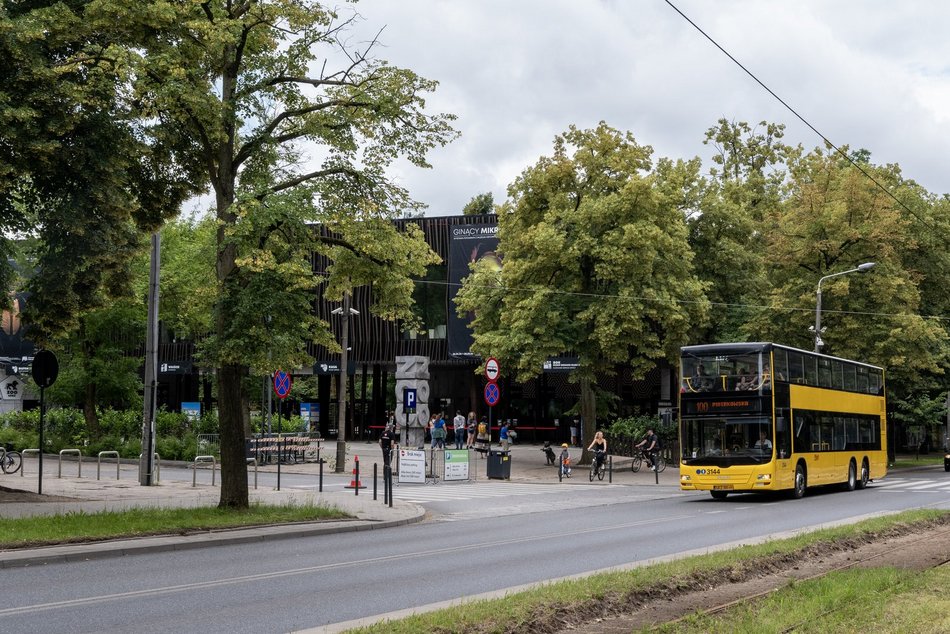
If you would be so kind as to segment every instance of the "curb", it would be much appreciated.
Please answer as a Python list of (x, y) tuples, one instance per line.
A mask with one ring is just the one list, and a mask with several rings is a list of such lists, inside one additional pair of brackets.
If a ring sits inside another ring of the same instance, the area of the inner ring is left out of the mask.
[(0, 570), (28, 566), (112, 558), (140, 554), (184, 551), (207, 547), (233, 545), (389, 528), (421, 522), (425, 516), (425, 508), (414, 505), (413, 516), (392, 520), (332, 520), (327, 522), (290, 525), (271, 525), (260, 527), (221, 530), (182, 536), (160, 536), (65, 545), (49, 546), (40, 548), (0, 551)]

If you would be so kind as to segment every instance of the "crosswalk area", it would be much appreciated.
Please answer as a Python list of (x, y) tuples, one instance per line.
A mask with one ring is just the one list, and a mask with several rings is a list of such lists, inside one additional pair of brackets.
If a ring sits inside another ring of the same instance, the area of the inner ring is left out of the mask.
[(950, 475), (945, 479), (939, 479), (935, 481), (921, 479), (903, 478), (886, 478), (883, 480), (872, 482), (871, 486), (888, 491), (913, 491), (918, 492), (927, 491), (945, 493), (950, 491)]
[(410, 484), (394, 485), (393, 490), (394, 499), (418, 503), (496, 498), (532, 495), (556, 494), (568, 491), (574, 491), (612, 486), (607, 484), (594, 484), (568, 483), (546, 484), (518, 483), (493, 480), (457, 483), (453, 482), (434, 484)]

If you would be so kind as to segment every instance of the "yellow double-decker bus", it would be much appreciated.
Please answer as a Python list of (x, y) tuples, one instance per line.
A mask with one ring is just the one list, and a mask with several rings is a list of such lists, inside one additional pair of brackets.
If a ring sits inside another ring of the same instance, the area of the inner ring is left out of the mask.
[(681, 349), (679, 410), (680, 460), (680, 484), (682, 490), (708, 490), (715, 499), (724, 499), (730, 493), (748, 492), (789, 491), (794, 498), (801, 498), (810, 486), (842, 484), (849, 490), (864, 488), (870, 480), (882, 478), (887, 471), (886, 422), (884, 371), (879, 367), (766, 342), (691, 345)]

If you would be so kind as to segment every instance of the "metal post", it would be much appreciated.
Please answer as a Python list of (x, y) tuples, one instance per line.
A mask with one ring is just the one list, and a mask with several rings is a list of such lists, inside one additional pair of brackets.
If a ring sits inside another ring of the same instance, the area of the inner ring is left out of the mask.
[(388, 468), (389, 472), (388, 479), (388, 504), (391, 509), (393, 505), (393, 480), (392, 469), (391, 464)]
[(377, 499), (377, 487), (378, 467), (378, 463), (374, 462), (373, 469), (373, 500), (376, 501)]
[[(38, 472), (38, 494), (42, 495), (43, 460), (44, 436), (44, 424), (45, 404), (44, 389), (41, 385), (40, 389), (41, 403), (39, 425), (39, 429)], [(21, 468), (25, 471), (25, 469), (21, 464)]]
[(563, 456), (559, 456), (558, 473), (558, 477), (560, 483), (563, 479)]
[(608, 482), (612, 484), (612, 455), (608, 455)]
[(153, 482), (152, 476), (155, 447), (155, 415), (157, 399), (158, 353), (159, 303), (160, 251), (160, 234), (156, 232), (151, 235), (151, 256), (148, 298), (146, 348), (142, 434), (142, 450), (139, 471), (139, 480), (141, 486), (151, 486)]
[(360, 474), (359, 461), (358, 456), (355, 456), (355, 461), (354, 474), (355, 478), (354, 487), (355, 495), (358, 496), (358, 492), (361, 484), (360, 478)]
[(323, 474), (324, 462), (322, 458), (319, 461), (319, 486), (318, 491), (322, 493), (323, 491)]
[(342, 324), (341, 347), (341, 375), (339, 383), (338, 404), (338, 423), (337, 430), (338, 434), (336, 452), (336, 472), (341, 473), (345, 472), (346, 449), (346, 410), (348, 366), (349, 324), (351, 311), (350, 302), (350, 293), (346, 292), (343, 298), (343, 306), (341, 314)]

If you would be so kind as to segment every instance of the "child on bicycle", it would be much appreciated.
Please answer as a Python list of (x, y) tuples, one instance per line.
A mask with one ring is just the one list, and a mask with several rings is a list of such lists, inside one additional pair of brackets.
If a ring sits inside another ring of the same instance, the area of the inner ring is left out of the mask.
[(561, 475), (569, 478), (571, 474), (571, 460), (569, 451), (569, 447), (567, 443), (562, 443), (562, 451), (560, 455)]

